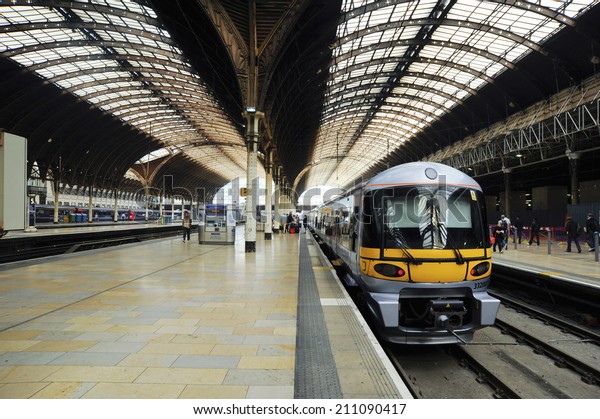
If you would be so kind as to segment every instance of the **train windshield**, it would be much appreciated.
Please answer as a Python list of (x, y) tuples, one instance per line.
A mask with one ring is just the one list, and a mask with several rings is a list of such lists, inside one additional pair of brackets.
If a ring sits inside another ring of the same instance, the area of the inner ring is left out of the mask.
[(362, 246), (377, 248), (428, 249), (463, 249), (489, 247), (489, 239), (485, 226), (485, 208), (483, 194), (476, 190), (450, 185), (424, 185), (418, 186), (389, 188), (367, 191), (363, 197), (364, 213), (362, 224)]

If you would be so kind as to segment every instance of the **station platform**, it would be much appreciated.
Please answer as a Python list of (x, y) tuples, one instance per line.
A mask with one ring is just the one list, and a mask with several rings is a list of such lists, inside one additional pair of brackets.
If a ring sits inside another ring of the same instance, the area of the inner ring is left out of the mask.
[(238, 227), (235, 245), (198, 244), (196, 233), (190, 242), (182, 242), (181, 236), (0, 265), (0, 398), (93, 399), (218, 399), (353, 399), (364, 398), (407, 399), (412, 397), (336, 278), (335, 272), (309, 234), (275, 235), (268, 242), (258, 237), (256, 253), (244, 253), (243, 227)]
[(600, 288), (600, 262), (595, 261), (595, 252), (588, 252), (587, 244), (581, 243), (582, 252), (578, 253), (576, 247), (572, 245), (572, 252), (566, 252), (566, 244), (560, 241), (554, 242), (548, 247), (548, 241), (542, 241), (538, 247), (534, 242), (530, 247), (526, 241), (516, 245), (511, 240), (506, 251), (493, 253), (492, 260), (494, 265), (500, 265), (567, 281), (576, 281)]

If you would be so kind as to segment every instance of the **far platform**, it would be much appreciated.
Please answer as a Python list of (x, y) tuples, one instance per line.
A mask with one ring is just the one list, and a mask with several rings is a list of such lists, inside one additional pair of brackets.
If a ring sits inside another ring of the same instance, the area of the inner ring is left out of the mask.
[(520, 269), (529, 272), (570, 281), (580, 281), (590, 285), (600, 287), (600, 262), (595, 261), (595, 253), (588, 251), (588, 247), (585, 243), (581, 243), (581, 253), (577, 253), (577, 248), (572, 244), (571, 252), (566, 252), (566, 243), (562, 241), (553, 242), (549, 249), (547, 241), (542, 241), (538, 247), (535, 242), (529, 247), (527, 240), (515, 245), (511, 239), (506, 250), (501, 253), (495, 252), (492, 259), (493, 264)]

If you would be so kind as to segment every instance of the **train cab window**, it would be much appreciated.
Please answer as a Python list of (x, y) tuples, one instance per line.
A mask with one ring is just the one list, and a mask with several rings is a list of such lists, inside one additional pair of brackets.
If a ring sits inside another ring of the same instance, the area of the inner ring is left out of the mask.
[(364, 208), (362, 228), (362, 245), (366, 247), (417, 249), (460, 249), (484, 247), (486, 238), (483, 203), (483, 197), (480, 192), (450, 185), (439, 188), (434, 185), (420, 185), (408, 188), (404, 187), (389, 188), (366, 192), (363, 201)]

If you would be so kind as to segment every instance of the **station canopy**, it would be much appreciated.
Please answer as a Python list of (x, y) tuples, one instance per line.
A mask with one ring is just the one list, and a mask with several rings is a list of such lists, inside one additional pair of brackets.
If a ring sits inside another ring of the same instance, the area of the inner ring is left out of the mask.
[[(343, 18), (337, 29), (337, 40), (333, 47), (333, 57), (322, 119), (312, 159), (314, 169), (309, 172), (308, 184), (346, 185), (373, 166), (381, 168), (397, 160), (397, 154), (403, 154), (405, 142), (418, 142), (426, 129), (474, 96), (484, 87), (496, 84), (499, 77), (506, 71), (519, 72), (519, 61), (530, 54), (549, 56), (544, 44), (565, 27), (575, 27), (577, 18), (598, 2), (592, 1), (566, 1), (548, 0), (534, 1), (421, 0), (417, 1), (343, 1)], [(412, 143), (413, 154), (405, 156), (405, 160), (424, 158), (428, 149)], [(505, 115), (517, 108), (508, 91), (499, 95), (509, 109)], [(554, 66), (538, 68), (537, 72), (555, 72)], [(535, 84), (536, 74), (523, 76)], [(471, 128), (470, 120), (455, 125)]]
[[(286, 180), (300, 192), (316, 184), (341, 186), (393, 164), (420, 159), (597, 73), (599, 0), (304, 0), (276, 1), (202, 0), (165, 2), (148, 0), (18, 1), (0, 3), (0, 128), (28, 138), (30, 165), (37, 164), (43, 177), (70, 183), (110, 188), (122, 187), (126, 172), (132, 168), (150, 183), (161, 184), (160, 175), (172, 174), (187, 187), (221, 187), (233, 178), (246, 176), (245, 120), (242, 115), (248, 104), (248, 75), (243, 66), (248, 64), (248, 51), (258, 51), (258, 110), (265, 113), (260, 151), (273, 150), (274, 162), (282, 167)], [(254, 34), (259, 48), (251, 47), (249, 16), (255, 19)]]

